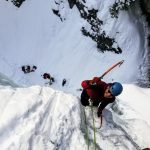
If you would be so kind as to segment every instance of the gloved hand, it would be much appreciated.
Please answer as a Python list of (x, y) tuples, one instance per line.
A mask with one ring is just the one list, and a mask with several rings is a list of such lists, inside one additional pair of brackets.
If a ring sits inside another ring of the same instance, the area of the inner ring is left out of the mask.
[(97, 114), (98, 118), (99, 117), (102, 115), (102, 111), (98, 111)]
[(94, 82), (95, 83), (89, 83), (89, 87), (93, 88), (97, 86), (98, 85)]
[(101, 80), (100, 77), (94, 77), (92, 81), (97, 82), (99, 82)]

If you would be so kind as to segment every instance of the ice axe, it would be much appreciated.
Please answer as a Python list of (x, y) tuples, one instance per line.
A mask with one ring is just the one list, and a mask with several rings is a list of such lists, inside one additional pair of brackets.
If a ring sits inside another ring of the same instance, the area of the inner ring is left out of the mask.
[(103, 78), (105, 75), (116, 67), (119, 66), (119, 67), (123, 64), (124, 60), (123, 60), (121, 61), (120, 61), (112, 66), (99, 77), (100, 79), (104, 79)]

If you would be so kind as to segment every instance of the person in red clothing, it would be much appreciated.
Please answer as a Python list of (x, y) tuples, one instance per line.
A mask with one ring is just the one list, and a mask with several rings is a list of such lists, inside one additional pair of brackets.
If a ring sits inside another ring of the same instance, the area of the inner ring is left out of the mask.
[(44, 79), (49, 79), (49, 83), (51, 86), (53, 82), (55, 82), (54, 76), (53, 78), (49, 73), (45, 73), (42, 75), (40, 76), (43, 76)]
[(93, 106), (97, 106), (98, 107), (98, 111), (97, 114), (99, 118), (102, 114), (102, 110), (110, 103), (113, 103), (115, 101), (115, 97), (122, 93), (123, 89), (122, 85), (118, 82), (110, 83), (106, 83), (103, 81), (98, 77), (94, 77), (93, 80), (86, 80), (82, 81), (81, 85), (83, 88), (83, 90), (81, 94), (81, 104), (84, 106), (89, 106), (90, 104), (89, 99), (92, 102)]

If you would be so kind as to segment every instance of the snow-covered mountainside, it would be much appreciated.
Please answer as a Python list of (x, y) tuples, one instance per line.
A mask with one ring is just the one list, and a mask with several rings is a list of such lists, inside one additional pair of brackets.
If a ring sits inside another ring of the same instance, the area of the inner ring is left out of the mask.
[[(86, 138), (87, 140), (86, 131), (85, 119), (82, 106), (81, 106), (78, 98), (69, 94), (60, 91), (56, 91), (49, 87), (34, 86), (27, 88), (15, 88), (11, 86), (0, 86), (0, 144), (1, 150), (25, 150), (30, 149), (37, 150), (47, 150), (45, 149), (54, 150), (58, 149), (61, 150), (87, 150)], [(103, 121), (101, 129), (100, 127), (100, 121), (97, 117), (96, 108), (94, 108), (94, 114), (96, 130), (96, 149), (105, 150), (140, 150), (143, 148), (150, 147), (149, 137), (150, 131), (150, 117), (148, 113), (150, 105), (149, 99), (150, 95), (150, 89), (144, 89), (131, 85), (124, 85), (124, 92), (114, 104), (103, 111)], [(90, 107), (85, 109), (87, 118), (88, 132), (90, 145), (90, 149), (94, 149), (94, 138), (92, 114)]]
[[(123, 93), (117, 98), (116, 102), (106, 108), (103, 112), (102, 127), (100, 128), (100, 120), (97, 116), (97, 109), (94, 107), (94, 116), (96, 128), (96, 150), (140, 150), (150, 147), (149, 137), (150, 133), (150, 118), (149, 114), (150, 102), (150, 89), (136, 86), (150, 87), (150, 66), (150, 60), (149, 49), (150, 45), (149, 16), (149, 2), (146, 0), (142, 4), (140, 0), (129, 0), (125, 1), (111, 0), (44, 0), (0, 0), (0, 64), (0, 149), (5, 150), (48, 150), (87, 150), (87, 132), (86, 125), (88, 128), (90, 150), (94, 150), (94, 140), (93, 117), (90, 107), (85, 107), (86, 121), (85, 120), (84, 109), (80, 103), (80, 85), (82, 80), (94, 78), (92, 76), (99, 76), (111, 66), (121, 60), (125, 60), (121, 66), (116, 68), (103, 79), (107, 82), (111, 82), (118, 81), (122, 83), (124, 88)], [(43, 73), (50, 73), (55, 81), (52, 85), (47, 84), (49, 81), (42, 78)], [(23, 72), (22, 66), (38, 67), (27, 74)], [(118, 13), (116, 18), (111, 15), (114, 7)], [(64, 87), (62, 85), (63, 78), (67, 81)], [(128, 4), (119, 6), (117, 5), (123, 2)], [(122, 10), (128, 6), (128, 11)], [(143, 14), (147, 14), (145, 18)]]
[[(147, 73), (146, 71), (148, 59), (147, 61), (146, 32), (144, 22), (144, 16), (142, 19), (140, 10), (137, 3), (134, 5), (135, 9), (129, 9), (129, 11), (120, 11), (118, 18), (112, 18), (109, 10), (115, 1), (104, 0), (106, 1), (88, 0), (84, 1), (80, 0), (76, 5), (71, 5), (70, 1), (48, 0), (44, 1), (40, 0), (24, 1), (19, 8), (15, 6), (9, 1), (2, 0), (0, 3), (0, 16), (1, 20), (0, 27), (0, 71), (15, 81), (16, 83), (24, 85), (34, 85), (38, 84), (43, 85), (44, 81), (40, 76), (45, 72), (49, 72), (56, 80), (57, 88), (61, 89), (61, 82), (63, 78), (67, 79), (69, 88), (75, 89), (80, 87), (80, 82), (84, 79), (88, 79), (94, 76), (99, 76), (110, 66), (114, 63), (120, 60), (125, 60), (124, 65), (110, 74), (104, 80), (109, 81), (115, 80), (125, 83), (136, 83), (142, 80), (148, 84)], [(21, 71), (21, 65), (36, 65), (37, 69), (35, 73), (25, 74)], [(84, 31), (87, 33), (87, 36), (83, 35)], [(114, 53), (118, 50), (119, 54)], [(102, 50), (105, 52), (97, 52)], [(106, 51), (106, 49), (111, 51), (112, 52)]]

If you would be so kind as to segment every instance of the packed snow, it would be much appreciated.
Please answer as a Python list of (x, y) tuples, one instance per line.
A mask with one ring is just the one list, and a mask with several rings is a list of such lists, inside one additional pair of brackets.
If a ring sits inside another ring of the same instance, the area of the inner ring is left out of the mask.
[[(118, 20), (110, 17), (109, 9), (114, 1), (107, 0), (103, 1), (97, 0), (87, 0), (85, 4), (88, 8), (96, 8), (99, 10), (98, 15), (103, 22), (102, 29), (110, 36), (114, 38), (123, 50), (123, 53), (118, 55), (110, 52), (100, 53), (97, 51), (96, 44), (89, 38), (82, 35), (81, 30), (82, 25), (88, 26), (87, 22), (79, 16), (81, 15), (75, 6), (71, 10), (67, 1), (62, 1), (61, 5), (56, 5), (55, 1), (49, 0), (39, 0), (25, 1), (20, 8), (16, 8), (10, 1), (0, 0), (0, 16), (1, 20), (0, 25), (0, 90), (0, 146), (2, 150), (25, 150), (29, 149), (42, 150), (75, 150), (77, 149), (82, 150), (87, 149), (86, 136), (86, 128), (84, 110), (85, 110), (87, 121), (87, 125), (89, 132), (90, 149), (94, 149), (93, 117), (90, 107), (83, 108), (80, 103), (80, 97), (81, 91), (78, 90), (83, 79), (90, 79), (95, 76), (99, 76), (113, 64), (121, 60), (125, 61), (120, 67), (116, 68), (104, 78), (104, 81), (109, 82), (117, 81), (122, 82), (124, 88), (123, 93), (119, 96), (114, 104), (108, 106), (103, 112), (102, 125), (100, 129), (100, 120), (96, 114), (97, 109), (94, 107), (94, 116), (96, 127), (96, 147), (100, 150), (140, 150), (150, 146), (149, 138), (150, 132), (150, 118), (149, 114), (150, 102), (150, 89), (146, 88), (140, 88), (136, 84), (143, 68), (142, 64), (145, 60), (142, 50), (146, 49), (144, 38), (146, 30), (141, 29), (143, 18), (137, 18), (140, 12), (124, 11), (120, 12)], [(21, 65), (37, 65), (37, 71), (25, 74), (21, 70)], [(40, 76), (46, 72), (50, 73), (55, 78), (55, 82), (51, 86)], [(60, 10), (63, 21), (51, 11), (55, 8)], [(62, 88), (62, 81), (65, 77), (67, 81), (66, 85)]]
[[(81, 149), (87, 149), (86, 138), (86, 130), (85, 119), (83, 113), (83, 107), (81, 106), (79, 98), (68, 93), (65, 93), (61, 91), (56, 91), (49, 87), (34, 86), (26, 88), (21, 88), (9, 86), (0, 86), (0, 97), (1, 101), (0, 106), (0, 144), (2, 150), (11, 149), (15, 150), (18, 149), (40, 149), (38, 150), (47, 149), (72, 150)], [(144, 89), (131, 85), (124, 85), (124, 93), (118, 97), (115, 104), (106, 108), (103, 112), (103, 119), (102, 126), (100, 129), (100, 119), (96, 115), (96, 108), (94, 108), (94, 117), (96, 125), (96, 139), (97, 149), (114, 149), (125, 150), (130, 149), (135, 150), (150, 146), (149, 138), (150, 130), (150, 117), (148, 113), (150, 105), (149, 99), (150, 95), (150, 89)], [(94, 149), (93, 144), (93, 134), (92, 113), (90, 107), (85, 108), (89, 133), (90, 149)]]
[[(84, 19), (80, 17), (80, 14), (76, 7), (70, 10), (68, 2), (63, 2), (58, 9), (62, 12), (62, 18), (65, 14), (65, 20), (62, 22), (59, 17), (54, 14), (52, 10), (59, 6), (53, 1), (45, 0), (44, 2), (41, 0), (33, 0), (31, 1), (25, 1), (20, 8), (16, 8), (11, 2), (3, 1), (0, 2), (1, 9), (0, 10), (0, 16), (3, 20), (0, 24), (0, 64), (1, 62), (0, 71), (6, 75), (17, 83), (23, 85), (44, 85), (44, 80), (40, 77), (44, 72), (48, 72), (56, 78), (57, 89), (61, 89), (61, 83), (63, 78), (67, 79), (69, 86), (69, 88), (73, 90), (78, 87), (79, 88), (82, 80), (86, 78), (91, 78), (94, 76), (99, 76), (109, 67), (113, 64), (121, 60), (125, 60), (125, 62), (120, 69), (116, 69), (109, 75), (105, 77), (105, 80), (109, 82), (113, 80), (120, 81), (124, 83), (136, 83), (138, 78), (139, 78), (141, 66), (144, 60), (141, 49), (144, 49), (143, 38), (141, 35), (141, 24), (137, 18), (138, 14), (132, 15), (132, 13), (121, 12), (118, 20), (112, 18), (109, 12), (109, 8), (113, 2), (108, 0), (104, 1), (90, 1), (88, 0), (86, 4), (88, 7), (97, 5), (99, 8), (98, 16), (104, 23), (101, 27), (108, 35), (116, 39), (119, 46), (123, 49), (123, 53), (118, 55), (110, 52), (101, 53), (97, 51), (96, 43), (89, 38), (82, 35), (81, 30), (82, 26), (88, 26), (88, 23)], [(21, 71), (21, 65), (37, 65), (37, 70), (35, 73), (25, 74)]]

